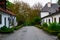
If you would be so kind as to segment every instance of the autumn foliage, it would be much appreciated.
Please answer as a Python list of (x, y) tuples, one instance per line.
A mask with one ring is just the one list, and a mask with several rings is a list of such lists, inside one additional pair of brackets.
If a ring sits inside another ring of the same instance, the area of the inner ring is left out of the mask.
[[(39, 4), (40, 5), (36, 4), (35, 5), (35, 6), (30, 7), (29, 4), (22, 2), (15, 2), (13, 5), (12, 3), (8, 1), (7, 5), (8, 3), (7, 8), (8, 8), (13, 12), (16, 14), (18, 25), (23, 24), (24, 24), (28, 23), (26, 24), (30, 23), (28, 24), (32, 23), (32, 20), (33, 22), (35, 17), (41, 18), (40, 17), (40, 9), (39, 8), (43, 7)], [(39, 19), (39, 21), (40, 21), (40, 20)]]

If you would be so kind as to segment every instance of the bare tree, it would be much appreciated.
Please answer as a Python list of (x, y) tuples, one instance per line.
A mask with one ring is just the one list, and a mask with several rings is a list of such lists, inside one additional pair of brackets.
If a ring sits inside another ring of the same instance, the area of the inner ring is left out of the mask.
[(18, 24), (24, 23), (25, 21), (29, 21), (33, 20), (34, 17), (40, 16), (39, 13), (40, 15), (40, 11), (42, 7), (40, 3), (36, 4), (32, 7), (31, 7), (26, 3), (19, 1), (15, 1), (14, 5), (10, 6), (9, 4), (9, 8), (16, 14)]
[(42, 5), (39, 3), (35, 4), (32, 6), (33, 9), (40, 10), (42, 9)]

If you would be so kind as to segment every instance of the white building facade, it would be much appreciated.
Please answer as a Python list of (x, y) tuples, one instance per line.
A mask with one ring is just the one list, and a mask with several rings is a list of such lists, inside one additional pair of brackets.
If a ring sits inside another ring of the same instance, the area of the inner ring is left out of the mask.
[(41, 12), (41, 16), (42, 20), (41, 23), (45, 23), (44, 22), (49, 24), (50, 23), (55, 22), (59, 23), (60, 21), (60, 11), (59, 13), (60, 9), (60, 6), (58, 4), (54, 3), (47, 3), (43, 8)]
[(8, 27), (12, 28), (10, 27), (17, 26), (16, 17), (16, 15), (14, 14), (12, 14), (12, 12), (6, 10), (0, 9), (0, 28), (4, 26)]
[(47, 24), (55, 22), (60, 23), (60, 13), (56, 13), (56, 16), (55, 14), (50, 16), (49, 15), (45, 17), (42, 19), (42, 23), (49, 23)]

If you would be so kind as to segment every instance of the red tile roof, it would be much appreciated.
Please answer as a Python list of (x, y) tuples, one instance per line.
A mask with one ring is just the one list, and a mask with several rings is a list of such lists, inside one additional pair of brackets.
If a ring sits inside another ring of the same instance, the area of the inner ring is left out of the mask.
[(0, 7), (0, 11), (4, 12), (11, 15), (15, 16), (17, 15), (12, 12), (6, 9), (7, 10), (5, 10), (1, 8)]

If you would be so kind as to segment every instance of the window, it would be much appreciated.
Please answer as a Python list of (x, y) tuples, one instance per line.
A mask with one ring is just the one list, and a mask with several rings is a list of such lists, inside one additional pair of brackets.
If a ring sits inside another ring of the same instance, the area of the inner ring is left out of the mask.
[(49, 22), (50, 24), (50, 20), (49, 18)]
[(0, 25), (2, 22), (2, 16), (0, 14)]
[(54, 18), (54, 22), (56, 22), (56, 18)]
[(60, 22), (60, 16), (59, 18), (59, 24)]
[(9, 24), (9, 28), (11, 25), (11, 19), (12, 18), (8, 17)]
[(44, 19), (43, 22), (44, 24)]
[(14, 25), (14, 19), (12, 19), (12, 25)]
[(8, 20), (10, 21), (11, 20), (8, 16)]
[(4, 18), (5, 22), (4, 21), (5, 25), (6, 27), (6, 17)]
[(47, 20), (46, 18), (46, 22), (47, 24)]

